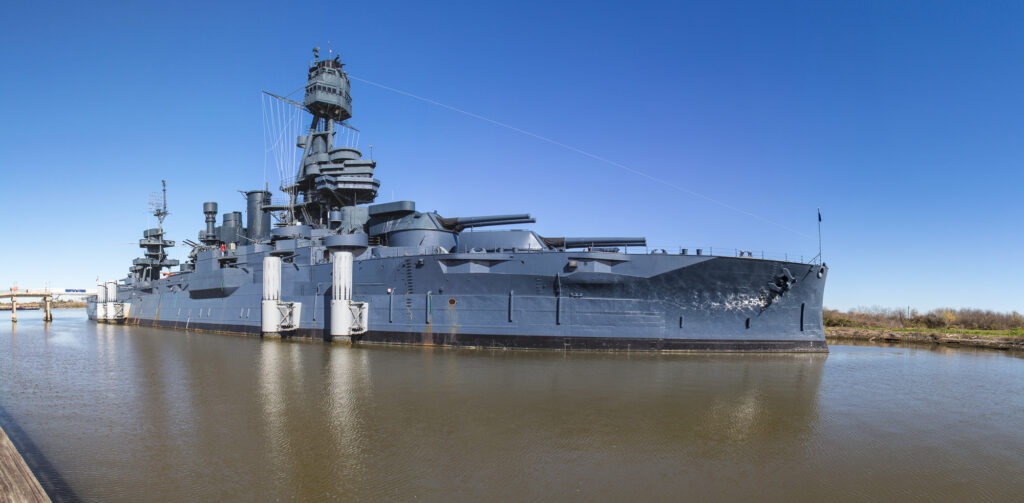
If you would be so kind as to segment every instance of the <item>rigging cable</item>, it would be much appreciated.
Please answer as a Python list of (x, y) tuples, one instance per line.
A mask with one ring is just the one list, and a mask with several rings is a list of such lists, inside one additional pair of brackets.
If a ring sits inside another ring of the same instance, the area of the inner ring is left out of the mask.
[(449, 105), (402, 90), (391, 87), (349, 74), (349, 78), (355, 80), (459, 113), (520, 133), (610, 165), (710, 202), (786, 230), (809, 239), (815, 239), (811, 236), (787, 226), (689, 189), (669, 181), (646, 173), (622, 164), (547, 137), (489, 118)]

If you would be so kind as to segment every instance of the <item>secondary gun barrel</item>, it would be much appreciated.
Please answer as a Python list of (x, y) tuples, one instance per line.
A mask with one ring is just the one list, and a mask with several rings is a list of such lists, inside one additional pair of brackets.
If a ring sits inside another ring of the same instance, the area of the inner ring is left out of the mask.
[(512, 215), (499, 215), (485, 216), (463, 217), (439, 218), (439, 222), (446, 228), (456, 230), (461, 230), (465, 228), (502, 225), (516, 224), (535, 223), (537, 221), (528, 214), (514, 214)]
[(642, 237), (579, 237), (575, 238), (559, 237), (543, 237), (542, 240), (549, 246), (556, 248), (582, 248), (591, 247), (646, 246), (646, 239)]

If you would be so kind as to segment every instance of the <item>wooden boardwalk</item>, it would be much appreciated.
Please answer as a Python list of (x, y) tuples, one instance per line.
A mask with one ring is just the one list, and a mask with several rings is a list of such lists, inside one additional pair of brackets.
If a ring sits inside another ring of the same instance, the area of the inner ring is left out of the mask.
[(29, 468), (4, 431), (0, 427), (0, 503), (26, 503), (47, 502), (51, 501)]

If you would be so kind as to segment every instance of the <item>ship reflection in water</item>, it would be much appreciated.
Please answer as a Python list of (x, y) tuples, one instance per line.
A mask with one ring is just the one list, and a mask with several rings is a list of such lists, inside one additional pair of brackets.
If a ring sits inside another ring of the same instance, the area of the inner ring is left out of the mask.
[(409, 347), (347, 347), (86, 323), (82, 311), (61, 311), (47, 328), (37, 317), (22, 319), (15, 335), (8, 323), (0, 323), (0, 421), (56, 496), (106, 501), (315, 500), (535, 500), (729, 499), (820, 500), (894, 498), (909, 495), (944, 499), (974, 496), (1006, 498), (1024, 489), (1020, 452), (1024, 452), (1024, 436), (1013, 426), (1024, 401), (1011, 387), (1024, 376), (1024, 361), (993, 352), (933, 352), (923, 349), (835, 346), (831, 354), (680, 354), (496, 351)]

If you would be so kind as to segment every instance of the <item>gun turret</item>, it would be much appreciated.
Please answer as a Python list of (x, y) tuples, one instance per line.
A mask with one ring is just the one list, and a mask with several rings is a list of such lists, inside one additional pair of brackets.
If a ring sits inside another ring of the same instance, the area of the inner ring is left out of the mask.
[(447, 229), (459, 232), (466, 228), (515, 224), (535, 223), (537, 221), (528, 214), (517, 214), (513, 215), (503, 215), (464, 217), (438, 218), (441, 225)]
[(583, 237), (577, 238), (555, 237), (550, 238), (546, 237), (541, 237), (542, 241), (550, 247), (559, 248), (586, 248), (591, 247), (646, 246), (646, 238), (613, 237), (609, 238), (603, 238)]

